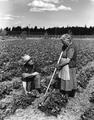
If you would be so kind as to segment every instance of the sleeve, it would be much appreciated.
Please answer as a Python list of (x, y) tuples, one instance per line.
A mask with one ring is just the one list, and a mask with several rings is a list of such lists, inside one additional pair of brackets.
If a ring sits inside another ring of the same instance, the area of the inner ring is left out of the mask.
[(66, 65), (70, 62), (70, 58), (71, 60), (74, 54), (74, 48), (70, 48), (67, 53), (67, 58), (66, 59), (64, 58), (61, 59), (59, 66), (63, 67), (64, 66)]
[(67, 58), (72, 59), (72, 58), (74, 54), (74, 48), (70, 48), (68, 52), (67, 53)]
[(61, 58), (60, 63), (61, 64), (65, 62), (66, 60), (66, 58)]
[(62, 58), (59, 65), (62, 66), (68, 64), (70, 60), (69, 58)]

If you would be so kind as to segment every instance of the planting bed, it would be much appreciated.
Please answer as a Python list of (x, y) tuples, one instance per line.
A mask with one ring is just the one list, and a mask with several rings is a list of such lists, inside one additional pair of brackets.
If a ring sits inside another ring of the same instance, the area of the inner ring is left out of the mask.
[[(22, 83), (20, 78), (23, 71), (22, 71), (18, 61), (20, 60), (21, 56), (28, 53), (35, 62), (36, 66), (36, 71), (40, 72), (42, 76), (43, 79), (41, 80), (42, 84), (44, 84), (46, 87), (48, 84), (50, 79), (56, 63), (60, 54), (62, 46), (59, 40), (52, 40), (48, 39), (44, 40), (42, 39), (40, 40), (29, 40), (23, 41), (25, 40), (15, 41), (1, 41), (0, 48), (0, 49), (2, 52), (0, 55), (0, 104), (0, 114), (2, 119), (7, 115), (13, 113), (17, 109), (20, 107), (21, 108), (25, 108), (29, 105), (31, 105), (35, 98), (34, 98), (31, 96), (25, 96), (22, 86)], [(94, 74), (94, 67), (91, 66), (84, 68), (88, 63), (94, 60), (94, 51), (93, 46), (94, 48), (94, 42), (92, 41), (85, 41), (87, 42), (80, 41), (82, 45), (78, 46), (79, 41), (74, 41), (77, 46), (77, 51), (78, 55), (77, 60), (77, 75), (78, 85), (85, 89), (90, 79)], [(46, 100), (45, 105), (41, 106), (39, 106), (39, 110), (43, 111), (44, 112), (48, 115), (53, 115), (57, 116), (60, 112), (62, 108), (62, 107), (66, 107), (67, 103), (67, 98), (57, 91), (52, 91), (52, 92), (48, 97)], [(45, 90), (46, 90), (44, 86), (42, 86), (42, 91), (45, 92)], [(6, 99), (9, 99), (8, 103), (4, 101), (7, 101), (8, 100)], [(16, 80), (13, 78), (16, 77)]]

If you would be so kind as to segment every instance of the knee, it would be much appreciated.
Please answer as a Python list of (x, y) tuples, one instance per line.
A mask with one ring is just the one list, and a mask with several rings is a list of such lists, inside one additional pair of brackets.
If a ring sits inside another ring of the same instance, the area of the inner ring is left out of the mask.
[(22, 84), (25, 89), (26, 87), (26, 82), (23, 81)]
[(39, 74), (35, 76), (36, 79), (40, 79), (41, 77), (41, 75)]

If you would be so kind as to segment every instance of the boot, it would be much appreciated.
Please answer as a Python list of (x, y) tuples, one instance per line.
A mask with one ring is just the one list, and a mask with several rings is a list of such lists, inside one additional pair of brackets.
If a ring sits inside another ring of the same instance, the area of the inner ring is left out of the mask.
[(39, 88), (35, 89), (41, 94), (41, 89)]
[(69, 96), (70, 97), (74, 97), (75, 96), (75, 92), (77, 91), (73, 90), (71, 92), (70, 90), (68, 94)]
[(66, 91), (62, 90), (59, 91), (64, 95), (66, 94)]

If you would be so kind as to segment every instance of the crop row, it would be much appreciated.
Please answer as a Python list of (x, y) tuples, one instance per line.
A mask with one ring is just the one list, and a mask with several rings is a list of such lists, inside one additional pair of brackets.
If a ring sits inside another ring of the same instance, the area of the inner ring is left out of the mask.
[[(59, 55), (60, 54), (62, 45), (61, 45), (60, 41), (56, 40), (49, 40), (51, 39), (46, 40), (40, 39), (42, 40), (31, 40), (23, 41), (25, 40), (15, 41), (6, 41), (2, 46), (2, 54), (0, 54), (0, 80), (1, 84), (0, 89), (1, 100), (0, 101), (1, 103), (0, 114), (3, 115), (2, 111), (3, 113), (7, 115), (9, 111), (13, 110), (15, 108), (16, 109), (20, 106), (22, 106), (24, 108), (28, 105), (32, 104), (33, 99), (32, 101), (31, 97), (27, 97), (23, 94), (22, 90), (22, 88), (20, 92), (21, 85), (21, 81), (20, 80), (13, 82), (13, 78), (21, 76), (22, 71), (21, 68), (21, 67), (18, 62), (24, 54), (29, 54), (34, 61), (36, 66), (36, 70), (40, 72), (44, 78), (44, 80), (42, 83), (47, 86), (49, 82), (50, 78), (47, 78), (47, 76), (51, 75), (54, 69), (54, 67), (58, 59)], [(89, 80), (92, 75), (94, 75), (94, 68), (91, 66), (85, 69), (82, 68), (89, 63), (89, 62), (94, 60), (94, 49), (86, 47), (86, 45), (83, 45), (83, 49), (81, 48), (78, 49), (77, 53), (77, 71), (78, 75), (77, 77), (78, 83), (81, 87), (86, 88), (87, 85)], [(47, 111), (45, 112), (52, 115), (56, 115), (59, 114), (60, 111), (62, 107), (63, 107), (66, 105), (67, 101), (65, 97), (58, 93), (53, 93), (48, 97), (45, 106), (41, 106), (40, 109), (42, 111)], [(3, 101), (7, 101), (8, 98), (10, 98), (10, 102), (8, 103)], [(42, 85), (42, 89), (44, 93), (45, 89)], [(60, 96), (57, 99), (57, 94)], [(7, 112), (7, 108), (9, 109)], [(46, 110), (44, 109), (47, 108)], [(59, 104), (58, 102), (59, 100)], [(62, 102), (62, 106), (61, 104)], [(50, 109), (49, 107), (50, 105)]]
[[(12, 80), (10, 79), (15, 76), (20, 76), (22, 71), (21, 72), (21, 68), (18, 63), (18, 62), (24, 54), (29, 54), (34, 61), (35, 62), (36, 70), (44, 75), (49, 75), (53, 72), (54, 68), (55, 65), (59, 57), (59, 55), (61, 51), (62, 46), (60, 42), (61, 41), (55, 40), (49, 40), (51, 39), (46, 40), (40, 39), (42, 40), (31, 40), (23, 41), (25, 40), (13, 41), (7, 41), (4, 43), (4, 47), (3, 54), (0, 55), (0, 81)], [(84, 67), (87, 63), (94, 60), (94, 50), (89, 47), (89, 48), (84, 45), (83, 46), (83, 50), (82, 48), (76, 49), (78, 50), (77, 53), (77, 71), (78, 71)]]

